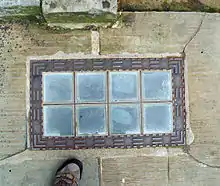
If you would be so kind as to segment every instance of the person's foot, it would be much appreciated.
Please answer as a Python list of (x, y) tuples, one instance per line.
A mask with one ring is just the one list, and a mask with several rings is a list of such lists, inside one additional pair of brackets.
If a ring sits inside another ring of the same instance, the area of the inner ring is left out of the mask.
[(79, 185), (79, 181), (81, 178), (81, 176), (83, 168), (81, 161), (80, 161), (76, 159), (71, 159), (64, 162), (64, 163), (57, 171), (55, 180), (54, 185), (55, 186), (77, 186)]

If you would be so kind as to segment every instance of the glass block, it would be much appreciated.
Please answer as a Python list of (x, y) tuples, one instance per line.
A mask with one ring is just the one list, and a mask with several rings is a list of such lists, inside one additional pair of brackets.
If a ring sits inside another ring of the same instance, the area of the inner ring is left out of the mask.
[(73, 99), (73, 74), (71, 73), (45, 73), (43, 76), (43, 92), (44, 102), (53, 102), (72, 101)]
[(143, 72), (142, 75), (142, 80), (143, 94), (144, 100), (171, 100), (172, 98), (172, 84), (171, 71), (162, 71), (158, 72)]
[(138, 72), (110, 72), (110, 100), (111, 102), (124, 101), (137, 101), (138, 99)]
[(47, 136), (66, 136), (73, 135), (73, 110), (72, 106), (44, 106), (43, 110), (44, 120), (44, 135)]
[(101, 135), (106, 134), (106, 113), (105, 106), (102, 105), (98, 106), (91, 106), (87, 105), (89, 106), (77, 106), (77, 117), (78, 131), (78, 135)]
[(143, 116), (144, 120), (144, 132), (147, 133), (171, 133), (173, 130), (173, 114), (172, 104), (170, 103), (158, 103), (153, 104), (144, 104), (144, 112)]
[(94, 73), (87, 72), (83, 73), (77, 73), (76, 77), (77, 81), (77, 102), (100, 102), (104, 102), (106, 98), (105, 99), (106, 89), (106, 73)]
[(111, 133), (114, 134), (140, 134), (140, 119), (139, 113), (140, 113), (139, 109), (139, 105), (134, 104), (136, 105), (111, 105), (110, 108), (110, 123)]

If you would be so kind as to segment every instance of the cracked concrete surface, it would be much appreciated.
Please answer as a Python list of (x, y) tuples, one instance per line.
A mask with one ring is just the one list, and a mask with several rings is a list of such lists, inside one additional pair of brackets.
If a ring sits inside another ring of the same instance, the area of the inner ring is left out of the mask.
[[(0, 80), (4, 83), (3, 89), (6, 93), (19, 86), (20, 95), (19, 100), (7, 99), (10, 107), (7, 111), (7, 120), (0, 118), (1, 134), (0, 146), (2, 147), (0, 166), (0, 185), (35, 185), (44, 186), (49, 185), (56, 168), (64, 159), (74, 156), (82, 160), (87, 167), (81, 185), (129, 185), (163, 185), (176, 186), (200, 185), (215, 186), (219, 185), (220, 161), (219, 139), (220, 104), (219, 95), (220, 67), (219, 63), (220, 51), (220, 14), (191, 13), (125, 13), (126, 22), (122, 28), (106, 29), (101, 29), (99, 33), (100, 37), (100, 53), (105, 55), (128, 53), (136, 55), (161, 55), (161, 53), (185, 53), (185, 58), (187, 65), (187, 69), (189, 109), (188, 118), (194, 137), (192, 145), (182, 148), (155, 148), (133, 149), (103, 149), (71, 151), (33, 151), (25, 150), (25, 139), (17, 143), (10, 136), (10, 130), (6, 130), (9, 123), (13, 118), (14, 109), (26, 110), (22, 99), (25, 92), (24, 74), (17, 72), (19, 68), (25, 69), (26, 57), (36, 55), (51, 55), (63, 50), (62, 57), (69, 57), (74, 56), (64, 54), (79, 52), (89, 53), (93, 50), (97, 52), (97, 37), (91, 38), (91, 32), (78, 33), (74, 31), (67, 34), (43, 33), (37, 29), (25, 29), (21, 26), (14, 25), (9, 35), (4, 36), (9, 42), (2, 50), (1, 57), (6, 64), (7, 74)], [(19, 139), (25, 134), (24, 127), (26, 117), (18, 117), (16, 126)], [(19, 41), (22, 49), (11, 50)], [(10, 76), (16, 79), (16, 84), (9, 80)], [(0, 93), (1, 102), (7, 94)], [(10, 143), (4, 141), (9, 136)], [(95, 43), (92, 48), (91, 41)], [(190, 133), (189, 126), (186, 131)], [(55, 37), (56, 44), (52, 41)], [(71, 38), (71, 42), (66, 42)], [(12, 109), (13, 105), (17, 106)], [(15, 92), (14, 96), (19, 92)]]
[[(188, 67), (189, 85), (189, 94), (190, 112), (195, 114), (190, 116), (191, 124), (192, 129), (195, 135), (195, 139), (194, 143), (190, 147), (190, 151), (192, 155), (201, 161), (206, 163), (210, 165), (220, 165), (220, 152), (218, 146), (220, 139), (218, 136), (219, 118), (218, 114), (219, 110), (218, 106), (220, 102), (217, 98), (219, 94), (220, 87), (218, 86), (219, 78), (219, 58), (220, 48), (217, 42), (220, 38), (219, 34), (214, 34), (220, 32), (220, 25), (219, 23), (220, 19), (219, 14), (207, 14), (200, 29), (200, 30), (194, 39), (188, 46), (186, 50), (186, 59), (188, 62)], [(189, 63), (190, 60), (193, 63)]]
[(206, 14), (207, 13), (204, 13), (202, 18), (201, 19), (200, 23), (199, 23), (198, 27), (195, 32), (190, 38), (189, 40), (185, 45), (183, 49), (183, 52), (182, 52), (185, 56), (185, 51), (188, 46), (196, 36), (199, 32), (201, 28), (205, 18)]
[(137, 13), (133, 14), (128, 12), (123, 14), (125, 22), (123, 27), (118, 29), (100, 29), (101, 45), (101, 54), (118, 53), (126, 52), (133, 53), (164, 53), (168, 52), (171, 53), (182, 52), (186, 44), (195, 33), (200, 23), (204, 16), (204, 13), (173, 13), (175, 12), (167, 13), (155, 12)]

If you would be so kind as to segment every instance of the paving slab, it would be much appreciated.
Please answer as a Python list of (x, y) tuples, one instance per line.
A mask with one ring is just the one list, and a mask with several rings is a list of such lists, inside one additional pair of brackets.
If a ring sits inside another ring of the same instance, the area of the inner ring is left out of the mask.
[(215, 165), (220, 165), (220, 152), (219, 148), (220, 142), (219, 133), (220, 127), (219, 123), (220, 119), (220, 102), (219, 97), (220, 89), (219, 85), (220, 79), (220, 66), (219, 62), (220, 54), (220, 45), (218, 41), (220, 40), (220, 14), (207, 14), (204, 18), (202, 25), (199, 31), (193, 39), (186, 48), (186, 58), (188, 66), (189, 94), (190, 122), (194, 135), (194, 143), (190, 147), (191, 153), (199, 159), (207, 163)]
[(139, 12), (135, 13), (122, 13), (122, 17), (124, 21), (124, 24), (122, 24), (121, 28), (109, 29), (100, 29), (100, 46), (101, 54), (120, 53), (140, 53), (138, 54), (147, 53), (170, 53), (181, 52), (185, 45), (196, 31), (204, 15), (203, 13), (176, 13), (144, 12)]
[(125, 158), (114, 158), (102, 159), (101, 162), (102, 167), (101, 174), (101, 180), (102, 186), (120, 186), (124, 185), (129, 186), (141, 186), (145, 185), (158, 186), (158, 185), (167, 186), (168, 184), (168, 178), (167, 174), (168, 170), (168, 158), (166, 157), (145, 157), (137, 156), (139, 157)]
[[(61, 151), (63, 150), (43, 151), (31, 151), (27, 150), (10, 158), (0, 161), (0, 185), (9, 185), (26, 186), (30, 185), (43, 186), (49, 186), (52, 180), (57, 169), (66, 159), (74, 157), (79, 159), (83, 162), (84, 166), (84, 171), (82, 179), (80, 183), (83, 186), (89, 185), (94, 186), (100, 186), (100, 179), (101, 163), (100, 158), (107, 159), (115, 158), (117, 160), (112, 162), (114, 162), (126, 166), (125, 162), (124, 162), (127, 158), (131, 160), (137, 161), (137, 169), (139, 166), (140, 170), (139, 172), (140, 174), (145, 166), (149, 165), (156, 168), (152, 172), (151, 183), (155, 177), (153, 174), (160, 169), (161, 175), (166, 176), (166, 172), (167, 158), (163, 158), (167, 156), (167, 148), (144, 148), (142, 149), (104, 149), (82, 150), (73, 151), (69, 150)], [(130, 169), (133, 165), (127, 166), (127, 173), (129, 173)], [(137, 180), (141, 178), (143, 184), (144, 178), (149, 175), (144, 176), (142, 179), (138, 173), (139, 176)], [(109, 169), (112, 174), (116, 174), (115, 170)], [(108, 168), (108, 163), (104, 167), (106, 172)], [(137, 159), (138, 156), (145, 157), (143, 160), (143, 158)], [(159, 157), (157, 158), (150, 158), (145, 156), (154, 157)], [(159, 167), (156, 165), (160, 165)]]
[(220, 169), (208, 167), (193, 160), (193, 159), (186, 155), (179, 155), (177, 156), (173, 156), (169, 157), (169, 186), (196, 186), (200, 185), (205, 186), (218, 186), (219, 184), (220, 179), (219, 175), (220, 173)]
[[(137, 175), (135, 182), (130, 183), (137, 183), (139, 179), (143, 184), (147, 176), (150, 183), (156, 183), (154, 180), (155, 176), (164, 176), (156, 179), (159, 181), (167, 176), (166, 170), (167, 170), (167, 148), (145, 148), (141, 149), (104, 149), (82, 150), (73, 151), (69, 150), (64, 151), (60, 150), (46, 151), (31, 151), (27, 150), (10, 158), (0, 161), (0, 185), (5, 185), (12, 186), (10, 185), (25, 186), (31, 185), (42, 186), (49, 186), (57, 169), (62, 163), (66, 159), (74, 157), (80, 159), (84, 165), (84, 171), (82, 179), (80, 183), (83, 186), (89, 185), (94, 186), (101, 186), (100, 182), (101, 180), (100, 174), (102, 169), (106, 173), (104, 179), (111, 178), (107, 176), (117, 174), (122, 175), (123, 167), (127, 167), (125, 172), (126, 174), (126, 182), (129, 183), (130, 178), (135, 178)], [(148, 167), (151, 167), (151, 176), (149, 177), (148, 171), (144, 172), (142, 170)], [(120, 166), (118, 170), (109, 168), (116, 165)], [(134, 165), (130, 164), (131, 160), (135, 162), (136, 168), (133, 169)], [(139, 170), (139, 173), (135, 174), (134, 170)], [(133, 171), (133, 176), (128, 173)], [(112, 179), (112, 183), (115, 183), (115, 179)], [(111, 161), (113, 157), (115, 161)], [(116, 180), (117, 180), (121, 177), (117, 177)], [(107, 172), (110, 171), (110, 174)]]
[(26, 115), (26, 65), (27, 57), (33, 55), (38, 55), (53, 54), (59, 51), (63, 51), (67, 53), (74, 52), (79, 52), (90, 53), (91, 49), (91, 35), (90, 31), (73, 31), (66, 33), (42, 29), (33, 25), (29, 25), (7, 24), (5, 25), (0, 25), (0, 59), (1, 63), (0, 66), (0, 150), (0, 159), (21, 151), (25, 149), (27, 144), (26, 137), (26, 124), (27, 120)]
[[(48, 186), (53, 185), (53, 181), (56, 171), (62, 164), (65, 160), (65, 158), (61, 159), (54, 158), (53, 155), (51, 158), (44, 160), (34, 159), (30, 158), (29, 160), (22, 160), (22, 157), (17, 157), (15, 158), (20, 158), (20, 161), (13, 162), (7, 163), (3, 165), (0, 165), (0, 185), (11, 186), (15, 185), (18, 186)], [(92, 158), (88, 158), (90, 159), (84, 159), (80, 161), (82, 161), (84, 166), (84, 170), (80, 184), (86, 186), (86, 185), (93, 186), (99, 186), (99, 170), (98, 159)]]

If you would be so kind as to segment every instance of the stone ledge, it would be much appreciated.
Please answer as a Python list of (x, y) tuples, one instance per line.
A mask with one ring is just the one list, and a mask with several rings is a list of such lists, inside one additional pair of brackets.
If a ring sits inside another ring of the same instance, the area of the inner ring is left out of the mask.
[(108, 27), (115, 23), (118, 19), (120, 17), (116, 15), (111, 13), (103, 12), (100, 14), (91, 14), (87, 12), (66, 12), (61, 13), (53, 13), (45, 14), (44, 16), (48, 25), (49, 26), (53, 27), (56, 26), (65, 28), (76, 29), (88, 28), (95, 27)]
[(112, 25), (117, 19), (117, 0), (92, 0), (94, 1), (86, 0), (63, 0), (62, 2), (58, 0), (42, 0), (42, 10), (45, 18), (49, 26), (57, 26), (65, 28), (76, 29), (96, 27), (108, 27)]

